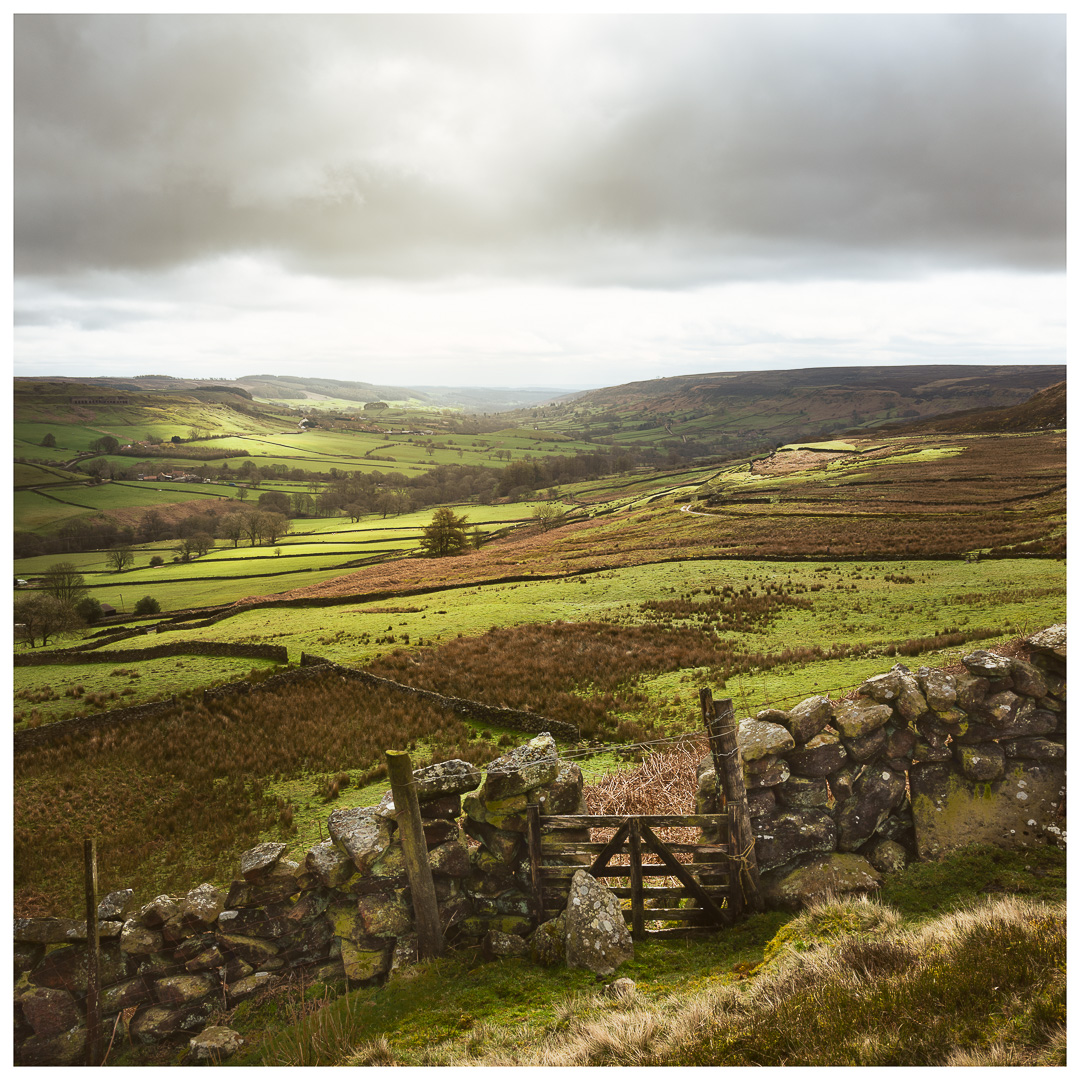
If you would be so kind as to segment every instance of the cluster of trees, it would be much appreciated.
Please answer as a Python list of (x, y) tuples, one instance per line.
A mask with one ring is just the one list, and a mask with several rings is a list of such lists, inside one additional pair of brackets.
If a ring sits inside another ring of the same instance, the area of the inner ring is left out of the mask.
[[(86, 625), (95, 623), (103, 617), (102, 604), (95, 598), (88, 595), (84, 577), (72, 563), (60, 562), (52, 565), (42, 574), (42, 587), (31, 594), (19, 596), (14, 603), (14, 622), (22, 638), (29, 641), (31, 647), (47, 645), (49, 640), (80, 629)], [(160, 603), (153, 596), (145, 596), (136, 603), (134, 610), (135, 615), (155, 614), (160, 611)]]
[(88, 597), (84, 578), (72, 564), (63, 562), (51, 565), (43, 576), (43, 590), (18, 598), (14, 605), (14, 623), (23, 626), (22, 635), (34, 648), (39, 641), (44, 647), (50, 638), (71, 632), (101, 617), (101, 606), (99, 602)]

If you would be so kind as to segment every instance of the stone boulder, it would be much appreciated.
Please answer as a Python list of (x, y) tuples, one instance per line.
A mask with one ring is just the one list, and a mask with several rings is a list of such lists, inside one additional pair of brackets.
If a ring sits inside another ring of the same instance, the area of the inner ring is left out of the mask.
[(333, 839), (327, 839), (313, 846), (306, 855), (305, 864), (309, 872), (313, 873), (321, 885), (326, 888), (336, 888), (345, 884), (356, 873), (356, 868), (350, 857), (334, 843)]
[(1042, 672), (1032, 664), (1019, 658), (1013, 658), (1011, 662), (1011, 676), (1016, 691), (1026, 696), (1038, 699), (1046, 696), (1049, 691), (1047, 680)]
[(1034, 761), (1008, 758), (1004, 775), (998, 780), (984, 782), (968, 779), (945, 764), (915, 764), (910, 773), (911, 804), (919, 859), (934, 860), (972, 843), (984, 843), (1013, 850), (1027, 848), (1039, 843), (1062, 839), (1064, 831), (1065, 766), (1063, 761)]
[(873, 867), (882, 874), (895, 874), (901, 872), (907, 864), (908, 860), (907, 852), (902, 845), (892, 840), (876, 839), (866, 847), (865, 855)]
[(834, 853), (805, 857), (793, 864), (769, 873), (761, 874), (762, 891), (767, 907), (793, 911), (813, 903), (835, 896), (872, 893), (879, 889), (882, 881), (881, 876), (863, 856), (849, 853)]
[(268, 842), (256, 846), (246, 851), (241, 855), (240, 862), (241, 876), (247, 881), (257, 881), (271, 871), (286, 849), (287, 845), (282, 842)]
[(797, 744), (804, 744), (824, 729), (833, 717), (833, 705), (826, 697), (817, 695), (802, 701), (787, 712), (786, 726)]
[(803, 854), (835, 851), (837, 837), (836, 825), (829, 813), (822, 809), (781, 809), (771, 815), (752, 819), (757, 862), (760, 870), (772, 869), (784, 865)]
[(565, 911), (555, 918), (542, 923), (535, 930), (530, 940), (530, 956), (535, 962), (548, 966), (553, 966), (564, 962), (566, 953), (566, 927), (567, 915)]
[(208, 926), (214, 922), (225, 908), (226, 892), (207, 882), (187, 892), (180, 914), (192, 923), (202, 926)]
[(478, 788), (482, 778), (480, 770), (474, 765), (461, 759), (454, 759), (449, 761), (433, 764), (413, 771), (413, 776), (416, 787), (418, 802), (423, 803), (440, 799), (447, 796), (460, 795)]
[(968, 780), (985, 782), (998, 780), (1005, 775), (1005, 751), (996, 743), (957, 744), (954, 748), (954, 759), (961, 772)]
[(23, 1015), (36, 1036), (46, 1040), (74, 1028), (82, 1022), (82, 1014), (72, 994), (67, 990), (42, 987), (33, 987), (18, 997)]
[(769, 755), (744, 763), (743, 768), (744, 784), (748, 792), (758, 789), (771, 787), (785, 782), (791, 776), (791, 771), (785, 759), (776, 755)]
[(1009, 677), (1012, 665), (1010, 659), (985, 650), (977, 650), (962, 657), (961, 661), (965, 668), (975, 676), (991, 679), (999, 679)]
[(516, 934), (510, 934), (495, 930), (486, 933), (482, 942), (482, 954), (486, 960), (492, 961), (509, 957), (521, 957), (529, 955), (530, 947), (524, 938)]
[(486, 775), (480, 795), (485, 802), (506, 799), (551, 784), (557, 777), (560, 765), (554, 740), (550, 734), (545, 732), (488, 765)]
[(893, 713), (889, 706), (876, 702), (870, 698), (859, 698), (852, 701), (843, 701), (836, 706), (833, 719), (833, 726), (847, 739), (856, 739), (867, 735), (881, 728), (892, 719)]
[(937, 713), (946, 713), (954, 707), (956, 700), (956, 681), (953, 676), (939, 669), (923, 667), (916, 672), (916, 680), (923, 693), (929, 709)]
[(585, 968), (599, 975), (610, 975), (624, 962), (634, 958), (633, 942), (617, 899), (613, 893), (584, 870), (577, 870), (572, 880), (566, 908), (566, 965), (571, 968)]
[(737, 736), (737, 744), (744, 763), (754, 762), (770, 756), (781, 755), (795, 747), (796, 741), (788, 729), (777, 724), (749, 719), (739, 721)]
[(837, 734), (827, 727), (808, 742), (785, 755), (785, 759), (792, 772), (798, 775), (812, 777), (825, 777), (837, 770), (847, 761), (847, 753)]
[(874, 834), (879, 826), (902, 801), (906, 794), (907, 779), (904, 772), (891, 770), (875, 764), (867, 767), (855, 782), (850, 796), (840, 805), (837, 815), (839, 833), (837, 845), (840, 852), (850, 852), (856, 850)]
[(792, 776), (774, 789), (776, 799), (786, 806), (799, 809), (826, 807), (829, 801), (829, 793), (827, 781), (822, 778)]
[(542, 815), (559, 815), (588, 813), (583, 791), (584, 783), (580, 768), (575, 763), (561, 761), (554, 779), (547, 785), (536, 790), (536, 800)]
[(99, 921), (108, 921), (123, 920), (129, 911), (133, 901), (134, 893), (132, 889), (123, 889), (110, 892), (98, 903), (97, 916)]
[[(889, 741), (889, 733), (885, 727), (878, 728), (858, 737), (848, 738), (843, 738), (842, 742), (850, 760), (858, 763), (867, 762), (881, 754), (886, 748)], [(882, 709), (886, 706), (877, 706)]]
[(189, 1041), (189, 1056), (193, 1062), (219, 1062), (232, 1056), (242, 1047), (244, 1040), (237, 1032), (225, 1026), (211, 1026)]
[(385, 820), (377, 816), (374, 807), (336, 809), (330, 814), (327, 825), (330, 836), (336, 845), (350, 857), (358, 870), (364, 872), (385, 852), (390, 843), (390, 829)]

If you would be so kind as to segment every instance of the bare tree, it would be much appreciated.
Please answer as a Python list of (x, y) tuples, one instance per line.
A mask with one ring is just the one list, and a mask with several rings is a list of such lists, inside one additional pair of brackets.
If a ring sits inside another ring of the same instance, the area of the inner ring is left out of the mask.
[(252, 546), (256, 546), (262, 538), (265, 525), (265, 521), (266, 515), (260, 511), (253, 511), (244, 516), (245, 528), (245, 534), (250, 540)]
[(272, 512), (263, 515), (264, 519), (262, 530), (262, 535), (268, 544), (275, 544), (279, 537), (288, 533), (290, 525), (289, 519), (283, 514)]
[(14, 618), (16, 623), (25, 626), (25, 635), (29, 640), (32, 647), (36, 647), (37, 638), (42, 646), (47, 645), (49, 638), (74, 631), (83, 625), (83, 621), (70, 603), (59, 600), (54, 596), (39, 594), (18, 600), (14, 606)]
[(219, 531), (224, 539), (232, 540), (235, 549), (240, 541), (246, 534), (246, 525), (244, 515), (237, 513), (225, 515), (219, 526)]
[(131, 547), (126, 545), (120, 545), (106, 552), (106, 566), (117, 572), (121, 572), (134, 564), (134, 553)]
[(59, 601), (71, 606), (87, 595), (83, 576), (71, 562), (59, 562), (49, 566), (43, 575), (45, 592)]

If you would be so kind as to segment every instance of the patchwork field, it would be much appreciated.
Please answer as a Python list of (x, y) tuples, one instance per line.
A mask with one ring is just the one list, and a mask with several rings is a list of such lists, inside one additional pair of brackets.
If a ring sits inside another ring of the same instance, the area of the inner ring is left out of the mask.
[[(15, 731), (128, 705), (178, 698), (175, 709), (151, 722), (15, 756), (16, 911), (65, 911), (79, 902), (78, 848), (84, 835), (99, 835), (105, 888), (135, 883), (151, 893), (226, 874), (244, 846), (281, 836), (304, 844), (318, 836), (333, 805), (362, 805), (381, 797), (381, 751), (409, 747), (417, 761), (448, 756), (487, 761), (523, 735), (333, 681), (307, 694), (292, 689), (204, 704), (202, 690), (239, 679), (259, 680), (282, 666), (269, 661), (180, 655), (140, 660), (147, 645), (223, 642), (285, 646), (291, 667), (306, 652), (437, 692), (523, 709), (579, 725), (583, 767), (591, 778), (626, 765), (635, 745), (698, 730), (698, 688), (732, 697), (743, 715), (820, 692), (838, 696), (901, 657), (908, 665), (953, 663), (965, 649), (993, 644), (1065, 619), (1065, 436), (1056, 431), (791, 438), (804, 405), (773, 412), (749, 403), (728, 417), (678, 404), (659, 422), (628, 399), (537, 410), (528, 424), (445, 417), (436, 410), (387, 410), (378, 417), (320, 412), (317, 428), (300, 433), (296, 414), (260, 413), (261, 403), (235, 402), (247, 420), (224, 432), (229, 413), (213, 402), (191, 401), (177, 412), (177, 453), (158, 445), (147, 459), (154, 472), (195, 470), (213, 483), (146, 482), (110, 474), (140, 461), (121, 453), (86, 456), (103, 433), (140, 437), (132, 415), (106, 410), (55, 432), (57, 447), (40, 447), (54, 420), (42, 403), (17, 423), (16, 528), (68, 546), (16, 560), (16, 601), (42, 593), (46, 571), (60, 560), (72, 564), (90, 595), (121, 614), (27, 653), (51, 652), (125, 630), (152, 630), (112, 642), (116, 657), (14, 669)], [(467, 517), (470, 549), (453, 558), (418, 558), (419, 543), (439, 501)], [(261, 496), (290, 500), (289, 529), (270, 543), (226, 538), (225, 518), (255, 512)], [(764, 430), (788, 433), (767, 450), (727, 461), (693, 454), (694, 438), (720, 445), (726, 431), (759, 442)], [(206, 554), (184, 557), (177, 548), (195, 529), (218, 533)], [(115, 542), (131, 546), (133, 566), (118, 574), (108, 563)], [(162, 613), (133, 620), (135, 602), (156, 599)], [(58, 465), (77, 458), (78, 469), (100, 468), (102, 483)], [(226, 617), (201, 628), (196, 623), (201, 607)], [(247, 456), (199, 460), (209, 450)]]

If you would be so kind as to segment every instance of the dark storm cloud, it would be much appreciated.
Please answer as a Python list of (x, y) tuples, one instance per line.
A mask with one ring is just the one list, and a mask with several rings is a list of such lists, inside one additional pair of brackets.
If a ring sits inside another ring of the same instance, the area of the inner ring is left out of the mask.
[(322, 274), (422, 278), (464, 274), (663, 286), (747, 278), (869, 277), (958, 268), (1062, 269), (1064, 234), (1064, 17), (617, 17), (613, 18), (20, 16), (15, 19), (15, 253), (18, 272), (50, 276), (93, 269), (166, 268), (233, 253), (264, 253), (295, 269)]

